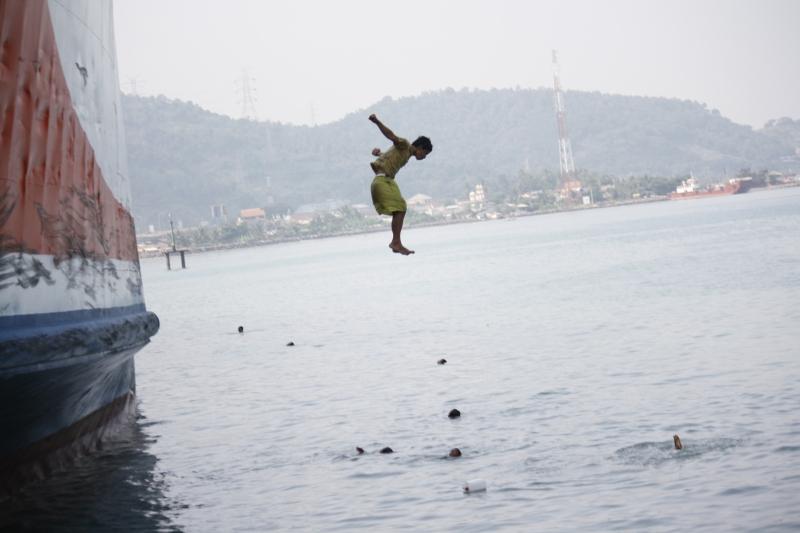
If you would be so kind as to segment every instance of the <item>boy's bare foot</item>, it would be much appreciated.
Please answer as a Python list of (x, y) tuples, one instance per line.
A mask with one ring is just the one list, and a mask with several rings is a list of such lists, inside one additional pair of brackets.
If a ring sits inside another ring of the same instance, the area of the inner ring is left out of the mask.
[(408, 255), (416, 253), (412, 250), (410, 250), (405, 247), (401, 244), (390, 243), (389, 246), (391, 250), (395, 253), (399, 253), (403, 255)]

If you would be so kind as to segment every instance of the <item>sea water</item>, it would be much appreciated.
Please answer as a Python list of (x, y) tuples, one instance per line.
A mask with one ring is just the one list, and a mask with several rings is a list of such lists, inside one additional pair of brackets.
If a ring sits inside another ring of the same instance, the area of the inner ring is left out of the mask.
[[(389, 232), (188, 255), (188, 269), (167, 271), (162, 257), (142, 260), (146, 300), (162, 321), (160, 333), (137, 356), (138, 417), (98, 453), (2, 505), (3, 525), (47, 530), (330, 531), (409, 529), (431, 531), (600, 531), (623, 530), (759, 531), (800, 529), (800, 188), (725, 197), (629, 206), (404, 231), (404, 242), (418, 253), (406, 258), (388, 251)], [(466, 481), (484, 480), (487, 491), (465, 495)], [(672, 435), (680, 434), (684, 450), (674, 450)], [(463, 452), (460, 458), (446, 457), (455, 446)], [(451, 420), (446, 414), (456, 407), (463, 415)]]

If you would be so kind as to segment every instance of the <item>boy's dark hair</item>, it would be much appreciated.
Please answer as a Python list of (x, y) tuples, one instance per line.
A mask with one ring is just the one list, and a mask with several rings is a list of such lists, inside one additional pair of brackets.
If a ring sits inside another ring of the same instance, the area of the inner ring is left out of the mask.
[(420, 136), (411, 144), (414, 146), (430, 152), (434, 149), (429, 138), (425, 136)]

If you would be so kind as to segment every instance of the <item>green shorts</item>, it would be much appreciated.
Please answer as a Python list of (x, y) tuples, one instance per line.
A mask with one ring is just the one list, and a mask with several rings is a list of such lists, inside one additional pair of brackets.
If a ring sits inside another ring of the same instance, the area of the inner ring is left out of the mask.
[(391, 215), (395, 212), (405, 212), (407, 208), (406, 202), (403, 198), (395, 179), (380, 175), (376, 175), (371, 185), (371, 193), (374, 207), (379, 214), (387, 215)]

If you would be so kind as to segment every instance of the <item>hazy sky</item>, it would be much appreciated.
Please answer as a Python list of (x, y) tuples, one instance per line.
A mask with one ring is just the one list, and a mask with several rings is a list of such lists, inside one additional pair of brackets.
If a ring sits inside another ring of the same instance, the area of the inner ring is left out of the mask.
[(382, 2), (378, 0), (115, 0), (116, 33), (122, 90), (188, 100), (212, 111), (237, 117), (242, 115), (241, 80), (244, 68), (254, 84), (258, 119), (303, 124), (326, 123), (368, 106), (386, 96), (402, 97), (445, 88), (520, 88), (552, 87), (551, 48), (559, 51), (563, 88), (619, 94), (675, 97), (703, 102), (735, 121), (760, 127), (769, 119), (784, 116), (800, 119), (800, 0), (438, 0)]

